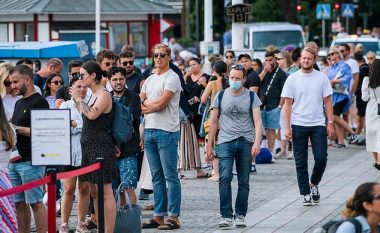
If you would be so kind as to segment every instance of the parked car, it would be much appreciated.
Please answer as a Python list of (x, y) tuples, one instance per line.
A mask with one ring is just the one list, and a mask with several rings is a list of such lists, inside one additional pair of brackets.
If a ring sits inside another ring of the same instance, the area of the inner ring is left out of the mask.
[(380, 59), (380, 40), (377, 38), (370, 37), (364, 36), (359, 37), (353, 36), (351, 37), (343, 38), (339, 38), (334, 40), (331, 45), (331, 47), (336, 47), (343, 43), (350, 44), (348, 43), (359, 44), (363, 44), (364, 48), (364, 53), (365, 55), (368, 51), (372, 51), (376, 54), (376, 58), (379, 59)]

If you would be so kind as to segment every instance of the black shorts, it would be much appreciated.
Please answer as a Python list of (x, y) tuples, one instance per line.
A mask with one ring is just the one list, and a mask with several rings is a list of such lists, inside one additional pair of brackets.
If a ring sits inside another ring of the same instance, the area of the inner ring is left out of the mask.
[(356, 100), (357, 114), (360, 117), (364, 117), (365, 115), (366, 110), (367, 102), (364, 102), (362, 99), (362, 98), (361, 94), (357, 94), (356, 96)]
[(61, 166), (60, 168), (60, 172), (66, 172), (75, 170), (80, 168), (82, 167), (77, 167), (69, 165), (64, 165), (66, 166)]
[(348, 100), (350, 99), (347, 98), (337, 103), (333, 106), (333, 113), (335, 116), (339, 116), (343, 113)]

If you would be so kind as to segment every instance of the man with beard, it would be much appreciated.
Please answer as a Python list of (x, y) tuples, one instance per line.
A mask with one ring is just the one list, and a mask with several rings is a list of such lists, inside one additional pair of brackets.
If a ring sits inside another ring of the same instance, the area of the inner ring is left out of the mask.
[[(316, 55), (313, 49), (306, 47), (301, 54), (301, 69), (289, 76), (286, 81), (282, 92), (281, 97), (285, 98), (285, 136), (293, 142), (293, 151), (295, 160), (298, 184), (301, 196), (304, 194), (303, 205), (308, 206), (318, 203), (320, 199), (318, 187), (324, 172), (327, 161), (327, 133), (330, 138), (334, 135), (333, 121), (332, 90), (328, 77), (320, 71), (313, 69), (313, 64), (315, 63)], [(308, 163), (308, 143), (310, 137), (315, 162), (309, 184)], [(327, 121), (327, 128), (326, 125), (326, 119), (324, 113), (324, 106), (326, 111)]]
[(134, 69), (134, 55), (131, 51), (128, 51), (120, 53), (119, 58), (119, 66), (124, 69), (125, 69), (126, 73), (126, 77), (125, 75), (126, 80), (125, 82), (128, 89), (129, 90), (139, 94), (143, 83), (143, 79), (141, 75), (137, 72)]
[[(126, 190), (133, 204), (136, 204), (136, 196), (135, 189), (137, 188), (138, 166), (137, 155), (141, 150), (140, 146), (139, 127), (139, 122), (141, 115), (141, 110), (140, 99), (138, 95), (125, 87), (126, 77), (126, 72), (123, 68), (119, 67), (112, 67), (109, 71), (108, 75), (110, 78), (110, 83), (112, 87), (113, 91), (111, 92), (114, 98), (118, 98), (125, 106), (130, 108), (133, 115), (133, 126), (134, 130), (131, 138), (128, 142), (122, 143), (118, 146), (120, 150), (121, 154), (117, 159), (116, 164), (118, 169), (120, 182), (123, 183), (122, 188)], [(123, 203), (125, 204), (124, 195), (121, 195)], [(118, 187), (114, 187), (115, 189)]]
[[(45, 166), (32, 166), (31, 161), (31, 140), (30, 136), (31, 118), (30, 120), (31, 109), (49, 109), (48, 103), (40, 94), (36, 93), (34, 86), (32, 69), (25, 65), (20, 65), (11, 69), (9, 78), (11, 83), (12, 90), (23, 97), (16, 102), (12, 121), (17, 137), (16, 147), (20, 156), (16, 161), (12, 161), (8, 166), (10, 178), (13, 186), (21, 185), (36, 180), (43, 178), (45, 174)], [(30, 228), (31, 214), (30, 209), (32, 209), (35, 221), (37, 232), (47, 232), (47, 215), (46, 208), (42, 201), (43, 199), (43, 193), (42, 186), (34, 188), (14, 195), (15, 199), (19, 232), (29, 232)]]

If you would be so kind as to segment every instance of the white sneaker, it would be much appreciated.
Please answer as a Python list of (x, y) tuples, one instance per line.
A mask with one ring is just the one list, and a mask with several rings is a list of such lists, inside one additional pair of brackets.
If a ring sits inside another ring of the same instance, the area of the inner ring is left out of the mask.
[(62, 223), (59, 229), (59, 233), (69, 233), (70, 230), (69, 227), (67, 223), (64, 223), (63, 225)]
[(285, 159), (287, 156), (287, 154), (281, 151), (279, 152), (275, 155), (274, 156), (275, 159)]
[(236, 227), (246, 227), (245, 218), (243, 215), (236, 215), (235, 218), (235, 223)]
[(222, 220), (223, 221), (219, 222), (218, 227), (222, 229), (226, 229), (232, 227), (233, 225), (233, 219), (231, 218), (222, 218)]
[(307, 195), (304, 195), (303, 202), (303, 206), (312, 206), (313, 204), (311, 198), (312, 197), (308, 194), (305, 194)]
[(293, 152), (289, 152), (288, 157), (287, 155), (286, 159), (291, 160), (295, 159), (294, 158)]

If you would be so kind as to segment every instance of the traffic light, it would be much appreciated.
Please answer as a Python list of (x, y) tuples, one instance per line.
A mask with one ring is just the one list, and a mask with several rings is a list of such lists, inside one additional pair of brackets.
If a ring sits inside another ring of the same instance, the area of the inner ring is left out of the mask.
[(297, 5), (297, 7), (296, 8), (298, 12), (302, 11), (302, 5)]
[(334, 5), (334, 9), (337, 11), (341, 10), (340, 9), (340, 4), (339, 3), (335, 3)]

